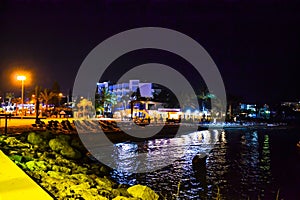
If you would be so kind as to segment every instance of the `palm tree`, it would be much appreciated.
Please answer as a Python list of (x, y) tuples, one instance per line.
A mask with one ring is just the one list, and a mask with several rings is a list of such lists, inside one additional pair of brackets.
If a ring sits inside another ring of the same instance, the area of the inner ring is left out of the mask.
[(213, 99), (213, 104), (211, 108), (211, 114), (213, 118), (218, 119), (216, 118), (220, 119), (225, 120), (225, 117), (224, 119), (223, 114), (226, 114), (226, 100), (222, 100), (219, 98), (215, 96), (213, 96), (215, 97), (210, 99)]
[(79, 108), (78, 115), (79, 116), (85, 118), (89, 118), (91, 117), (91, 113), (93, 109), (93, 105), (92, 102), (84, 98), (85, 99), (83, 99), (77, 104), (78, 110)]
[(193, 109), (191, 110), (199, 109), (198, 99), (194, 98), (194, 95), (196, 94), (190, 94), (185, 92), (181, 92), (179, 95), (180, 99), (184, 102), (181, 102), (184, 104), (180, 105), (182, 110)]
[(48, 103), (55, 95), (56, 94), (50, 91), (49, 93), (48, 89), (43, 89), (45, 90), (40, 93), (40, 98), (45, 102), (46, 106), (46, 112), (48, 109)]
[(101, 112), (102, 114), (106, 114), (104, 113), (107, 112), (109, 107), (117, 103), (117, 100), (116, 95), (115, 95), (108, 90), (108, 88), (102, 88), (100, 94), (96, 95), (96, 110), (102, 111)]
[(17, 116), (19, 112), (18, 105), (19, 104), (21, 104), (22, 103), (21, 98), (13, 98), (11, 97), (13, 96), (9, 97), (9, 102), (13, 104), (11, 105), (15, 105), (16, 107), (16, 112), (15, 112)]
[(209, 99), (213, 99), (217, 97), (213, 94), (208, 92), (202, 92), (202, 94), (197, 96), (199, 97), (198, 98), (202, 100), (202, 111), (206, 110), (205, 109), (205, 105), (208, 101)]

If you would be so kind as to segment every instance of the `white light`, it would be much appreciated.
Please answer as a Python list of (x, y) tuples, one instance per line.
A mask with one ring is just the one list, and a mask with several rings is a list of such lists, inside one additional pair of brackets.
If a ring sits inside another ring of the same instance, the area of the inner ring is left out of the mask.
[(20, 76), (22, 75), (18, 76), (17, 75), (17, 80), (23, 81), (26, 80), (26, 76)]

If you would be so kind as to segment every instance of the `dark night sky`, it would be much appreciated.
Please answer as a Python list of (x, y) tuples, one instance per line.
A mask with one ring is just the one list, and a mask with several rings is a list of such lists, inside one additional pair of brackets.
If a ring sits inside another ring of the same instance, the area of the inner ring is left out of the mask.
[(297, 69), (300, 65), (300, 5), (295, 1), (266, 0), (262, 3), (257, 0), (250, 1), (226, 0), (213, 1), (153, 0), (142, 1), (134, 0), (111, 0), (101, 1), (95, 0), (83, 1), (75, 0), (71, 1), (53, 0), (0, 0), (0, 65), (1, 73), (0, 92), (12, 91), (19, 92), (19, 86), (11, 80), (11, 72), (18, 68), (23, 68), (32, 72), (32, 79), (31, 86), (39, 84), (50, 88), (55, 79), (59, 82), (64, 93), (72, 88), (76, 73), (81, 63), (92, 49), (108, 37), (125, 30), (138, 27), (149, 26), (156, 26), (170, 28), (184, 33), (198, 41), (208, 52), (218, 66), (224, 80), (227, 93), (242, 96), (245, 101), (252, 102), (276, 102), (286, 100), (299, 100), (300, 96), (299, 83), (300, 74)]

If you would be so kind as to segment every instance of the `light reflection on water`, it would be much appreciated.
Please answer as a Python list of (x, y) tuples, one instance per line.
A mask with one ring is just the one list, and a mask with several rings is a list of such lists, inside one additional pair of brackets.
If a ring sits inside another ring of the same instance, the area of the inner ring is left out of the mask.
[[(266, 133), (260, 133), (254, 130), (248, 131), (229, 131), (215, 130), (213, 131), (201, 131), (192, 133), (179, 138), (161, 139), (152, 140), (141, 143), (122, 143), (115, 145), (115, 150), (116, 162), (123, 161), (118, 164), (119, 170), (113, 171), (112, 176), (117, 182), (130, 185), (137, 184), (141, 184), (148, 185), (167, 199), (171, 199), (173, 195), (177, 193), (178, 184), (180, 181), (180, 190), (179, 199), (209, 199), (216, 197), (217, 187), (219, 187), (222, 195), (222, 199), (257, 199), (258, 195), (263, 199), (274, 199), (279, 186), (273, 184), (274, 180), (271, 169), (270, 136)], [(150, 173), (138, 174), (133, 174), (122, 172), (127, 169), (135, 166), (131, 166), (132, 160), (137, 158), (139, 152), (147, 153), (147, 163), (159, 166), (164, 159), (170, 159), (174, 161), (172, 165)], [(208, 158), (206, 162), (206, 172), (195, 171), (192, 165), (192, 160), (196, 154), (208, 154)]]
[[(205, 155), (209, 153), (214, 146), (219, 140), (220, 131), (214, 130), (212, 131), (200, 131), (189, 134), (176, 138), (156, 139), (143, 142), (135, 143), (122, 143), (116, 144), (111, 156), (115, 163), (118, 171), (128, 172), (129, 171), (135, 171), (138, 167), (140, 172), (142, 167), (144, 172), (150, 166), (152, 166), (151, 169), (156, 168), (160, 168), (165, 167), (166, 161), (173, 163), (182, 160), (191, 161), (192, 158), (197, 154)], [(145, 159), (140, 153), (147, 154)]]

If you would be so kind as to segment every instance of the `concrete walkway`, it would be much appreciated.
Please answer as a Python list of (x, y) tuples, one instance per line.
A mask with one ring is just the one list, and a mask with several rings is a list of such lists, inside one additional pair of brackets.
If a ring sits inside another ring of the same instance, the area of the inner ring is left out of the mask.
[[(8, 127), (13, 126), (19, 126), (30, 125), (35, 124), (35, 119), (8, 119)], [(67, 120), (67, 119), (72, 122), (73, 118), (49, 118), (45, 119), (41, 119), (41, 121), (45, 122), (47, 125), (48, 121), (53, 120), (61, 122), (63, 120)], [(6, 119), (2, 118), (0, 120), (0, 127), (4, 127), (5, 125), (5, 120)]]
[(0, 150), (0, 200), (11, 200), (24, 199), (37, 200), (52, 200), (54, 199), (35, 182), (23, 171), (12, 161)]

